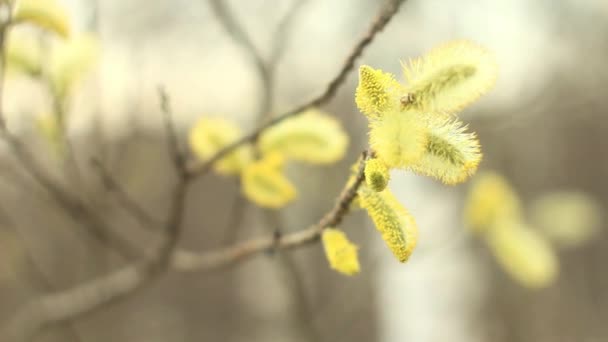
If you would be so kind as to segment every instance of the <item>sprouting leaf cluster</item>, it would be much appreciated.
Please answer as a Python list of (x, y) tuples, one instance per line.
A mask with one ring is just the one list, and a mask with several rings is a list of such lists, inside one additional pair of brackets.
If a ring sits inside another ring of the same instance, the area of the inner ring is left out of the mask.
[(410, 170), (422, 175), (430, 176), (450, 185), (461, 183), (470, 177), (476, 170), (481, 160), (480, 145), (474, 133), (468, 132), (467, 127), (455, 115), (491, 88), (496, 79), (497, 69), (493, 57), (482, 47), (466, 41), (457, 41), (433, 50), (425, 56), (402, 64), (403, 71), (406, 81), (404, 85), (397, 82), (393, 75), (362, 65), (359, 71), (360, 77), (355, 98), (359, 109), (368, 117), (370, 130), (369, 135), (370, 145), (379, 160), (385, 163), (388, 168)]
[(493, 58), (484, 48), (466, 41), (457, 41), (435, 49), (425, 56), (402, 64), (406, 83), (399, 83), (392, 74), (363, 65), (359, 70), (359, 82), (355, 96), (356, 105), (369, 120), (369, 142), (373, 157), (367, 160), (364, 171), (365, 183), (359, 188), (357, 204), (366, 210), (388, 247), (400, 262), (406, 262), (413, 251), (417, 241), (418, 229), (414, 218), (395, 197), (387, 186), (390, 178), (390, 170), (395, 169), (407, 170), (435, 178), (449, 185), (461, 183), (474, 174), (481, 160), (480, 146), (475, 134), (468, 131), (466, 126), (455, 115), (491, 88), (496, 78), (497, 68)]

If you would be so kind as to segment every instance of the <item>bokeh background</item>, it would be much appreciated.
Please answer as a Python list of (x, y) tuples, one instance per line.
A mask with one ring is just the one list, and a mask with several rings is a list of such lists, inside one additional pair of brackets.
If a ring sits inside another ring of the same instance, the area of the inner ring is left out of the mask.
[[(471, 236), (461, 222), (467, 184), (449, 187), (413, 174), (394, 173), (390, 187), (416, 218), (421, 231), (417, 250), (406, 265), (394, 260), (364, 213), (351, 214), (343, 225), (360, 248), (362, 273), (349, 279), (328, 269), (320, 244), (286, 253), (265, 254), (230, 269), (204, 274), (170, 274), (131, 297), (79, 319), (46, 330), (35, 341), (447, 341), (570, 341), (591, 342), (608, 341), (608, 277), (605, 263), (608, 258), (608, 234), (603, 220), (593, 238), (573, 248), (559, 249), (560, 277), (546, 289), (527, 289), (505, 274), (482, 242)], [(607, 112), (608, 2), (601, 0), (408, 0), (386, 29), (367, 50), (359, 62), (400, 75), (400, 61), (417, 56), (439, 44), (454, 39), (470, 39), (495, 52), (501, 72), (495, 89), (461, 115), (479, 135), (484, 154), (481, 169), (497, 170), (511, 182), (526, 204), (546, 191), (580, 190), (596, 200), (602, 212), (608, 203)], [(164, 139), (156, 87), (163, 85), (171, 97), (176, 123), (185, 143), (189, 129), (200, 116), (218, 115), (235, 120), (246, 131), (256, 126), (251, 110), (259, 105), (262, 85), (247, 51), (225, 32), (205, 0), (160, 1), (156, 0), (65, 0), (77, 30), (94, 32), (100, 39), (102, 53), (96, 68), (78, 91), (71, 107), (70, 129), (87, 187), (80, 189), (124, 236), (145, 246), (150, 239), (101, 186), (88, 161), (92, 156), (101, 157), (121, 183), (154, 215), (161, 218), (167, 207), (174, 178)], [(1, 221), (0, 229), (0, 320), (8, 318), (21, 304), (41, 294), (70, 287), (121, 266), (122, 260), (86, 235), (15, 163), (7, 148), (2, 147), (0, 174)], [(272, 112), (281, 113), (319, 94), (377, 13), (383, 1), (367, 0), (303, 0), (290, 22), (284, 53), (275, 72)], [(345, 161), (322, 167), (291, 165), (288, 173), (299, 189), (299, 200), (280, 213), (282, 231), (298, 230), (317, 220), (332, 204), (356, 156), (366, 145), (366, 120), (353, 103), (357, 76), (352, 73), (336, 96), (324, 109), (338, 117), (352, 137)], [(271, 232), (265, 212), (250, 204), (235, 213), (240, 191), (235, 180), (211, 174), (198, 181), (190, 195), (182, 246), (194, 250), (208, 250), (236, 240)], [(10, 129), (29, 141), (38, 154), (68, 187), (74, 184), (61, 171), (36, 127), (36, 117), (48, 107), (48, 99), (34, 82), (13, 77), (7, 81), (5, 104)], [(269, 56), (278, 25), (296, 0), (225, 0), (264, 57)], [(239, 229), (231, 229), (235, 214), (243, 219)]]

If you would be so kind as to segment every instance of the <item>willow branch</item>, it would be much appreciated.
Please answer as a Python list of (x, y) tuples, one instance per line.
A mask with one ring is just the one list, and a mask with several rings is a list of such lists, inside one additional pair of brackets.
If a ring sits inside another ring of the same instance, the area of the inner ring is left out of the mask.
[[(54, 290), (56, 287), (51, 280), (39, 266), (36, 261), (31, 251), (29, 251), (26, 245), (26, 240), (18, 228), (16, 224), (12, 219), (3, 206), (0, 205), (0, 221), (10, 229), (20, 241), (25, 254), (24, 259), (25, 259), (26, 267), (30, 269), (32, 275), (39, 284), (47, 291)], [(70, 336), (70, 341), (80, 342), (81, 340), (75, 327), (71, 322), (67, 322), (64, 326), (64, 331), (67, 336)]]
[(90, 161), (93, 169), (99, 177), (104, 187), (107, 191), (112, 193), (113, 197), (121, 207), (122, 207), (132, 216), (138, 221), (142, 228), (152, 230), (156, 230), (164, 224), (159, 220), (155, 218), (149, 213), (134, 199), (130, 195), (126, 190), (115, 178), (99, 159), (95, 158)]
[(237, 21), (225, 1), (221, 0), (210, 0), (211, 9), (224, 29), (230, 36), (234, 42), (240, 45), (248, 54), (253, 64), (254, 70), (259, 78), (261, 83), (261, 99), (255, 115), (259, 124), (272, 117), (274, 80), (276, 68), (279, 61), (283, 54), (286, 43), (290, 30), (290, 25), (293, 21), (298, 9), (308, 1), (306, 0), (294, 0), (283, 17), (282, 17), (274, 34), (269, 58), (265, 59), (260, 52), (255, 46), (247, 33), (244, 29)]
[(173, 115), (170, 102), (169, 97), (164, 88), (162, 86), (158, 88), (160, 102), (160, 106), (163, 117), (163, 121), (167, 139), (168, 151), (172, 159), (175, 168), (181, 178), (187, 178), (186, 169), (186, 154), (180, 147), (178, 135), (173, 119)]
[(88, 232), (92, 236), (102, 244), (114, 250), (127, 259), (136, 257), (140, 255), (137, 248), (129, 241), (113, 231), (105, 222), (84, 203), (79, 199), (63, 189), (47, 174), (43, 171), (42, 167), (38, 164), (27, 150), (20, 140), (9, 132), (5, 130), (0, 130), (0, 138), (7, 142), (12, 152), (26, 172), (30, 176), (41, 186), (46, 190), (67, 215), (77, 222), (82, 222), (84, 227)]
[(192, 175), (201, 175), (207, 173), (215, 163), (240, 146), (256, 140), (263, 131), (287, 119), (298, 115), (307, 109), (325, 104), (334, 97), (336, 93), (354, 67), (355, 62), (362, 54), (367, 46), (369, 46), (379, 32), (381, 32), (398, 11), (405, 0), (388, 0), (386, 4), (363, 37), (358, 42), (348, 56), (339, 72), (329, 83), (323, 93), (311, 100), (291, 110), (280, 115), (260, 126), (248, 134), (245, 135), (238, 140), (220, 150), (204, 162), (194, 161), (188, 164), (188, 173)]
[(156, 269), (151, 271), (150, 276), (166, 271), (170, 264), (171, 256), (176, 248), (183, 228), (183, 219), (185, 214), (188, 189), (192, 179), (189, 176), (186, 170), (186, 158), (185, 154), (180, 148), (177, 134), (173, 120), (173, 115), (168, 96), (164, 89), (160, 87), (159, 92), (164, 123), (167, 138), (168, 150), (172, 160), (178, 176), (178, 180), (176, 185), (173, 190), (168, 213), (164, 229), (166, 237), (160, 247), (157, 258), (149, 264)]
[[(19, 309), (13, 317), (0, 330), (0, 335), (8, 340), (18, 342), (28, 341), (44, 328), (56, 324), (84, 315), (136, 292), (139, 289), (151, 283), (153, 279), (161, 273), (159, 265), (165, 255), (161, 253), (156, 258), (130, 265), (109, 274), (64, 291), (43, 296), (31, 301)], [(364, 152), (364, 157), (361, 162), (355, 179), (346, 186), (338, 197), (334, 206), (320, 221), (304, 229), (278, 237), (273, 235), (246, 241), (219, 250), (200, 253), (172, 250), (168, 266), (172, 270), (179, 272), (205, 272), (229, 266), (249, 259), (264, 252), (277, 249), (284, 250), (300, 248), (318, 240), (323, 230), (328, 227), (338, 226), (348, 212), (350, 205), (356, 196), (357, 191), (364, 179), (364, 161), (368, 153)]]
[(183, 252), (174, 254), (173, 267), (177, 271), (187, 272), (216, 269), (234, 264), (245, 260), (263, 252), (270, 251), (274, 249), (287, 250), (300, 247), (316, 241), (320, 236), (323, 230), (328, 227), (338, 226), (348, 212), (351, 204), (355, 198), (358, 190), (364, 179), (364, 162), (371, 154), (365, 151), (354, 180), (341, 191), (332, 209), (321, 218), (317, 223), (298, 231), (279, 236), (272, 234), (266, 237), (249, 240), (224, 249), (202, 253)]

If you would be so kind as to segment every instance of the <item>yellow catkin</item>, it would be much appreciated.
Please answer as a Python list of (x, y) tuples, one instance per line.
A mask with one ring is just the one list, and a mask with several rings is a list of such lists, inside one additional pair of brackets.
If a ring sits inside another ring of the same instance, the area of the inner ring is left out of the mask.
[(100, 48), (98, 40), (95, 36), (88, 34), (82, 34), (70, 38), (70, 39), (53, 45), (51, 52), (49, 70), (50, 77), (55, 93), (59, 96), (64, 96), (69, 94), (78, 81), (82, 79), (93, 67), (96, 63), (100, 54)]
[(521, 220), (522, 212), (520, 199), (507, 180), (501, 175), (495, 172), (489, 171), (485, 171), (476, 176), (465, 201), (465, 219), (466, 225), (476, 232), (484, 232), (494, 228), (493, 226), (502, 221), (517, 221)]
[(331, 268), (342, 274), (349, 275), (354, 275), (360, 272), (360, 266), (358, 258), (358, 247), (350, 241), (342, 231), (332, 228), (326, 228), (322, 234), (322, 242), (327, 260)]
[(456, 41), (434, 49), (421, 58), (412, 61), (408, 64), (402, 63), (404, 74), (407, 81), (407, 101), (403, 102), (403, 107), (426, 111), (439, 111), (452, 113), (459, 111), (488, 91), (495, 83), (497, 76), (497, 66), (493, 56), (485, 49), (473, 43), (466, 41)]
[(359, 196), (359, 204), (365, 209), (375, 225), (377, 229), (381, 234), (383, 239), (396, 258), (401, 262), (407, 261), (416, 246), (418, 231), (417, 226), (413, 217), (397, 200), (391, 192), (387, 189), (381, 192), (377, 192), (364, 185), (359, 188), (358, 194)]
[(414, 112), (401, 112), (397, 110), (384, 113), (382, 119), (370, 121), (369, 143), (372, 148), (380, 159), (390, 168), (399, 168), (406, 169), (415, 163), (423, 156), (428, 137), (423, 122), (418, 114)]
[(280, 154), (276, 153), (267, 156), (246, 166), (241, 175), (242, 190), (244, 195), (253, 202), (262, 207), (276, 209), (284, 206), (291, 202), (296, 196), (296, 189), (287, 178), (283, 175), (283, 158)]
[(37, 39), (34, 35), (19, 30), (14, 30), (9, 34), (6, 49), (6, 54), (7, 66), (9, 70), (24, 73), (31, 76), (35, 76), (40, 75), (42, 63), (42, 50), (39, 39)]
[(598, 202), (584, 192), (576, 191), (565, 191), (561, 190), (544, 194), (532, 203), (530, 212), (531, 222), (543, 232), (547, 237), (560, 246), (567, 247), (573, 247), (578, 246), (595, 236), (599, 232), (599, 228), (601, 224), (601, 210)]
[[(221, 149), (240, 138), (242, 134), (240, 128), (232, 122), (225, 119), (219, 118), (204, 117), (199, 119), (190, 132), (189, 137), (189, 143), (192, 150), (198, 159), (205, 160), (209, 158)], [(218, 173), (227, 175), (238, 174), (253, 158), (253, 153), (251, 147), (247, 145), (236, 149), (214, 164), (214, 168)]]
[(489, 247), (499, 263), (508, 274), (521, 284), (527, 287), (534, 288), (542, 288), (551, 285), (556, 278), (559, 272), (559, 263), (555, 252), (550, 244), (536, 231), (522, 223), (517, 221), (505, 221), (498, 222), (496, 228), (489, 231), (486, 237)]
[(394, 78), (391, 74), (364, 65), (359, 68), (359, 83), (355, 95), (355, 101), (359, 109), (367, 116), (371, 119), (381, 117), (384, 112), (397, 108), (399, 95), (402, 91), (401, 86)]
[(451, 185), (462, 183), (475, 173), (482, 158), (482, 156), (479, 143), (475, 134), (466, 131), (467, 127), (456, 119), (439, 116), (437, 118), (429, 120), (428, 135), (425, 153), (411, 168), (414, 172), (441, 180), (445, 184)]
[(13, 21), (17, 23), (24, 22), (28, 22), (55, 33), (64, 38), (68, 37), (70, 33), (70, 23), (67, 10), (55, 0), (17, 0), (14, 5)]
[(384, 162), (379, 159), (376, 158), (367, 160), (364, 172), (365, 176), (365, 180), (368, 187), (377, 192), (383, 191), (386, 187), (388, 183), (390, 178), (390, 174), (388, 169)]
[(259, 149), (265, 154), (279, 152), (289, 159), (318, 164), (324, 164), (334, 162), (342, 158), (345, 154), (348, 143), (348, 137), (338, 121), (327, 114), (316, 109), (311, 109), (295, 117), (288, 119), (265, 131), (259, 139)]

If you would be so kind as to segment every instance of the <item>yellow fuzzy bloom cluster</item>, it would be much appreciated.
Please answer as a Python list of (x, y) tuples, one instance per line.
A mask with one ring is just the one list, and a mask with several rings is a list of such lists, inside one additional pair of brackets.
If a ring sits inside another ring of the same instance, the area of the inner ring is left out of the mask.
[(16, 0), (13, 6), (12, 22), (17, 23), (31, 23), (39, 27), (54, 33), (64, 38), (68, 37), (70, 33), (70, 21), (66, 9), (56, 0)]
[(399, 94), (403, 92), (399, 83), (395, 80), (393, 75), (364, 65), (360, 67), (359, 72), (360, 81), (355, 94), (355, 100), (357, 105), (364, 114), (371, 118), (375, 118), (390, 110), (395, 109), (399, 106)]
[(421, 158), (411, 165), (410, 169), (417, 173), (435, 178), (440, 180), (445, 184), (457, 184), (463, 182), (475, 173), (482, 158), (480, 146), (475, 133), (466, 132), (467, 127), (461, 122), (455, 119), (443, 116), (430, 119), (427, 128), (427, 139), (424, 151)]
[[(213, 165), (218, 173), (229, 175), (240, 175), (243, 194), (251, 201), (262, 207), (277, 209), (291, 202), (296, 197), (296, 189), (284, 174), (284, 164), (288, 161), (296, 161), (314, 164), (329, 164), (344, 157), (348, 143), (348, 136), (337, 120), (328, 114), (316, 109), (310, 109), (291, 117), (261, 132), (254, 144), (242, 145)], [(190, 146), (195, 155), (201, 160), (207, 160), (223, 148), (238, 140), (242, 135), (240, 128), (235, 124), (225, 119), (203, 117), (197, 122), (190, 132)]]
[(467, 197), (465, 212), (465, 223), (485, 241), (501, 267), (515, 280), (526, 287), (535, 288), (547, 287), (555, 280), (559, 272), (559, 265), (556, 253), (549, 241), (542, 233), (542, 231), (530, 225), (523, 216), (519, 197), (504, 177), (494, 172), (486, 172), (478, 175), (473, 184)]
[(493, 58), (485, 49), (466, 41), (458, 41), (433, 50), (427, 55), (403, 65), (406, 84), (400, 85), (392, 75), (366, 66), (361, 66), (359, 72), (359, 84), (357, 88), (355, 100), (360, 110), (368, 117), (370, 130), (369, 134), (370, 146), (379, 158), (390, 168), (410, 170), (419, 174), (432, 177), (450, 185), (461, 183), (475, 173), (482, 158), (479, 143), (475, 134), (467, 131), (467, 127), (453, 115), (490, 89), (496, 78), (496, 65)]
[(389, 247), (401, 262), (407, 261), (415, 245), (417, 230), (413, 217), (397, 201), (387, 188), (390, 169), (407, 170), (439, 180), (445, 184), (452, 185), (464, 182), (476, 172), (482, 158), (480, 145), (475, 133), (469, 132), (466, 125), (454, 115), (491, 88), (496, 79), (497, 67), (492, 56), (485, 49), (466, 41), (457, 41), (433, 50), (427, 55), (402, 65), (406, 83), (400, 84), (391, 74), (364, 65), (359, 68), (359, 83), (356, 90), (355, 101), (359, 109), (369, 119), (369, 141), (374, 157), (365, 163), (365, 185), (359, 191), (356, 203), (366, 210)]
[(388, 188), (378, 193), (364, 185), (358, 189), (358, 202), (361, 207), (365, 209), (390, 250), (400, 262), (404, 262), (408, 260), (416, 245), (418, 233), (418, 229), (415, 221), (413, 217), (397, 200)]
[(347, 275), (354, 275), (360, 272), (360, 266), (358, 258), (358, 247), (350, 241), (342, 231), (332, 228), (326, 228), (323, 232), (321, 238), (327, 260), (328, 260), (330, 267), (340, 273)]
[(406, 169), (421, 159), (428, 139), (424, 126), (419, 114), (411, 111), (403, 112), (396, 109), (383, 113), (382, 118), (370, 120), (369, 144), (371, 148), (382, 161), (390, 168), (397, 168)]

